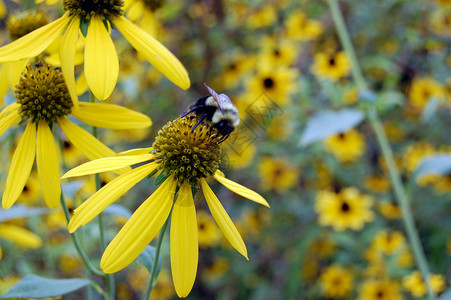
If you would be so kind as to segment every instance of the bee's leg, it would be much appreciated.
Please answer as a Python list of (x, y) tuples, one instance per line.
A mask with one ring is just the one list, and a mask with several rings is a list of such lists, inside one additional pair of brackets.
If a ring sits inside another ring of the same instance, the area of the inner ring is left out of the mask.
[(207, 114), (204, 114), (200, 116), (198, 122), (192, 127), (191, 132), (193, 132), (196, 127), (207, 117)]

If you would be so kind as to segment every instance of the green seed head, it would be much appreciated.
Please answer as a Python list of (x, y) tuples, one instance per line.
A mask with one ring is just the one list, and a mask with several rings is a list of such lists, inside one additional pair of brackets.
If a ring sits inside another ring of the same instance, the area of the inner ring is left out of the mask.
[(24, 12), (17, 15), (13, 15), (8, 18), (7, 25), (8, 30), (11, 41), (13, 41), (49, 23), (47, 16), (41, 11), (34, 12)]
[(208, 121), (204, 121), (193, 130), (192, 129), (198, 121), (198, 117), (192, 114), (168, 123), (159, 131), (152, 148), (156, 149), (155, 156), (156, 162), (160, 164), (160, 168), (168, 175), (174, 175), (180, 184), (187, 182), (193, 186), (198, 186), (198, 179), (208, 177), (213, 175), (219, 167), (221, 154), (220, 143), (221, 137)]
[(49, 124), (57, 121), (57, 119), (62, 118), (69, 114), (73, 105), (65, 82), (62, 74), (59, 70), (48, 65), (39, 63), (33, 68), (30, 64), (22, 74), (19, 84), (15, 88), (15, 95), (17, 102), (21, 105), (19, 111), (23, 120), (31, 119), (32, 122), (37, 122), (41, 120), (46, 120)]

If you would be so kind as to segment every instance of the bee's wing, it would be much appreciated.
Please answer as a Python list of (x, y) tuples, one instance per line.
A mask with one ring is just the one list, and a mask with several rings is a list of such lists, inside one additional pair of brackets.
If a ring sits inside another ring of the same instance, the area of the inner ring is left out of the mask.
[(210, 93), (218, 104), (219, 107), (222, 113), (224, 114), (224, 103), (225, 103), (223, 99), (224, 97), (228, 99), (229, 102), (231, 102), (229, 98), (225, 95), (224, 94), (218, 95), (214, 90), (204, 83), (204, 84)]

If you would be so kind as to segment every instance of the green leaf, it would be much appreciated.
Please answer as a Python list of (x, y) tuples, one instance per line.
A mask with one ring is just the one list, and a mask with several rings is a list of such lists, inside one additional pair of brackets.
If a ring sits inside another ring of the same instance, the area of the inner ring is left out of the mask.
[(10, 298), (38, 298), (55, 297), (69, 293), (91, 284), (91, 280), (82, 278), (66, 279), (51, 279), (45, 278), (35, 275), (27, 275), (18, 282), (6, 293), (0, 296), (1, 299)]
[(86, 38), (88, 30), (89, 24), (90, 23), (89, 20), (84, 19), (86, 18), (81, 18), (80, 23), (80, 30), (84, 37)]
[(340, 111), (328, 111), (320, 112), (312, 116), (307, 122), (306, 128), (304, 129), (300, 143), (303, 147), (316, 141), (324, 140), (325, 139), (336, 134), (343, 133), (358, 125), (363, 119), (364, 115), (361, 111), (353, 109), (344, 109)]
[(434, 155), (428, 156), (422, 160), (420, 164), (414, 173), (414, 178), (417, 179), (425, 175), (447, 175), (451, 174), (451, 154), (438, 154)]
[(7, 210), (4, 209), (0, 209), (0, 223), (4, 222), (5, 221), (20, 218), (29, 217), (31, 216), (44, 214), (52, 212), (50, 209), (44, 208), (29, 208), (23, 205), (17, 204), (19, 205), (14, 205), (14, 206)]
[[(137, 259), (148, 269), (149, 273), (153, 270), (152, 269), (155, 259), (156, 248), (150, 245), (148, 245), (144, 250), (138, 257)], [(157, 265), (157, 272), (155, 278), (157, 278), (159, 273), (161, 269), (162, 263), (161, 257), (160, 255)]]
[(169, 176), (170, 175), (166, 175), (166, 169), (164, 170), (159, 174), (155, 180), (155, 185), (157, 186), (164, 182)]

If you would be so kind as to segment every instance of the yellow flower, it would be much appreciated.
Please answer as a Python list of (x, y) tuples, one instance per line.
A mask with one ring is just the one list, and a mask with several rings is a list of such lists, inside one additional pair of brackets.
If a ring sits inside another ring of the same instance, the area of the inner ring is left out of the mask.
[(318, 53), (314, 57), (314, 63), (311, 67), (311, 72), (320, 79), (327, 79), (331, 81), (335, 82), (344, 77), (348, 76), (350, 73), (351, 67), (349, 59), (344, 51), (342, 51), (335, 54)]
[(373, 242), (372, 242), (375, 249), (380, 252), (388, 255), (392, 255), (400, 250), (404, 245), (405, 239), (402, 233), (398, 231), (394, 231), (389, 233), (385, 230), (381, 230), (383, 231), (378, 232), (374, 238)]
[(385, 218), (390, 219), (397, 219), (401, 218), (401, 211), (399, 207), (399, 206), (388, 201), (379, 201), (377, 205), (379, 211)]
[(137, 183), (148, 176), (162, 170), (158, 178), (166, 178), (152, 195), (143, 202), (108, 246), (101, 259), (101, 268), (107, 273), (114, 273), (128, 266), (144, 249), (155, 236), (168, 218), (172, 211), (170, 235), (170, 251), (172, 275), (178, 297), (186, 297), (191, 290), (196, 276), (198, 260), (198, 227), (192, 189), (201, 189), (213, 217), (230, 244), (247, 259), (247, 249), (238, 231), (216, 196), (207, 183), (206, 178), (212, 177), (232, 191), (255, 202), (270, 207), (265, 199), (258, 194), (228, 179), (218, 170), (221, 153), (220, 147), (223, 137), (212, 126), (210, 122), (204, 121), (193, 129), (199, 118), (193, 113), (166, 124), (159, 132), (150, 152), (146, 149), (131, 150), (115, 157), (98, 159), (80, 166), (66, 173), (63, 178), (114, 170), (139, 163), (141, 165), (117, 177), (93, 195), (75, 210), (69, 225), (69, 231), (73, 232), (90, 221)]
[(277, 11), (274, 6), (275, 5), (270, 4), (264, 6), (256, 11), (251, 13), (248, 17), (247, 20), (247, 25), (251, 28), (258, 28), (268, 26), (274, 24), (277, 20)]
[(409, 174), (416, 170), (416, 169), (424, 158), (429, 155), (434, 154), (435, 150), (432, 145), (423, 141), (421, 141), (414, 144), (411, 144), (404, 149), (402, 157), (402, 166), (407, 170)]
[(276, 66), (289, 66), (293, 64), (298, 56), (300, 52), (299, 48), (297, 44), (291, 40), (287, 39), (278, 39), (271, 37), (272, 38), (265, 37), (262, 42), (262, 50), (258, 60), (260, 63), (269, 65), (267, 67)]
[(364, 282), (360, 287), (358, 300), (402, 300), (403, 297), (400, 290), (399, 284), (395, 282), (388, 279), (383, 279), (379, 280), (371, 279)]
[[(4, 224), (0, 224), (0, 239), (8, 241), (14, 243), (14, 244), (24, 248), (35, 249), (42, 247), (42, 242), (41, 238), (37, 235), (23, 228), (16, 225), (10, 224), (6, 224), (2, 223)], [(2, 251), (0, 246), (0, 260), (2, 257)]]
[(58, 159), (58, 152), (50, 125), (59, 125), (69, 140), (87, 157), (91, 159), (115, 155), (114, 151), (107, 147), (86, 131), (73, 123), (66, 118), (70, 113), (82, 121), (93, 126), (112, 128), (139, 128), (151, 126), (151, 120), (145, 115), (119, 106), (108, 104), (81, 103), (78, 110), (72, 110), (73, 105), (62, 75), (58, 70), (44, 64), (38, 64), (34, 67), (28, 66), (15, 90), (16, 102), (4, 108), (0, 113), (0, 137), (10, 127), (22, 122), (26, 127), (25, 131), (14, 153), (3, 194), (2, 202), (3, 208), (10, 208), (16, 201), (24, 189), (36, 156), (37, 168), (42, 192), (47, 205), (51, 208), (57, 208), (61, 193)]
[(347, 132), (335, 135), (328, 138), (324, 141), (325, 150), (331, 153), (341, 162), (345, 163), (349, 162), (353, 162), (359, 159), (365, 150), (365, 141), (364, 136), (354, 129), (347, 131)]
[(247, 82), (247, 88), (250, 94), (254, 96), (251, 101), (263, 93), (278, 105), (287, 105), (290, 101), (289, 95), (296, 92), (298, 87), (297, 81), (298, 73), (294, 68), (280, 67), (273, 68), (263, 67), (258, 70), (256, 75)]
[(199, 247), (203, 248), (205, 247), (209, 247), (218, 245), (222, 237), (220, 232), (214, 222), (213, 218), (209, 215), (203, 210), (199, 210), (197, 213), (197, 219), (198, 237)]
[(322, 33), (324, 29), (322, 24), (319, 20), (308, 19), (303, 11), (298, 10), (291, 13), (285, 21), (285, 25), (287, 32), (287, 36), (295, 40), (299, 40), (303, 41), (310, 40), (314, 40), (318, 38)]
[[(410, 292), (415, 298), (420, 298), (426, 295), (426, 286), (419, 271), (415, 271), (408, 275), (403, 278), (403, 284), (404, 288)], [(436, 293), (440, 293), (445, 289), (446, 285), (444, 276), (440, 274), (430, 274), (429, 279), (431, 286), (432, 290)]]
[(267, 157), (263, 157), (259, 165), (259, 170), (261, 185), (264, 189), (269, 190), (274, 190), (280, 193), (285, 191), (292, 187), (297, 186), (298, 182), (298, 176), (299, 172), (293, 164), (286, 160), (282, 158)]
[(353, 285), (353, 276), (351, 271), (334, 264), (325, 269), (325, 271), (321, 274), (320, 278), (320, 282), (323, 294), (327, 297), (335, 298), (339, 298), (346, 297), (352, 291)]
[(373, 192), (378, 193), (387, 193), (390, 189), (390, 183), (386, 177), (379, 175), (380, 176), (373, 175), (369, 175), (365, 177), (365, 187)]
[(210, 282), (216, 280), (224, 275), (229, 269), (229, 263), (224, 258), (218, 257), (220, 258), (214, 258), (214, 260), (211, 265), (207, 266), (203, 271), (201, 275), (203, 280), (206, 281)]
[(56, 39), (64, 32), (60, 46), (60, 53), (61, 65), (70, 95), (76, 107), (78, 103), (74, 73), (74, 60), (80, 28), (86, 37), (86, 45), (84, 55), (84, 73), (89, 87), (98, 99), (103, 100), (110, 96), (116, 84), (119, 71), (119, 62), (113, 42), (110, 36), (110, 27), (117, 28), (133, 47), (170, 80), (183, 89), (187, 89), (190, 85), (187, 71), (174, 55), (161, 44), (142, 29), (124, 17), (122, 8), (123, 2), (119, 0), (108, 1), (104, 0), (99, 1), (89, 0), (80, 1), (76, 0), (67, 0), (63, 2), (65, 13), (62, 17), (0, 48), (0, 62), (12, 62), (35, 57), (41, 53)]
[(409, 102), (413, 107), (415, 109), (420, 110), (424, 109), (429, 100), (433, 98), (440, 100), (444, 95), (444, 86), (433, 79), (429, 77), (418, 78), (417, 76), (413, 81), (409, 91)]
[(315, 206), (315, 210), (319, 216), (319, 224), (323, 226), (332, 226), (335, 231), (342, 231), (349, 228), (355, 230), (361, 230), (366, 222), (373, 220), (374, 215), (370, 208), (372, 205), (373, 201), (371, 197), (360, 193), (357, 188), (349, 187), (341, 190), (338, 194), (328, 191), (320, 191), (316, 197)]
[(447, 37), (451, 36), (451, 14), (449, 8), (451, 7), (448, 3), (448, 5), (443, 7), (446, 9), (438, 9), (434, 11), (434, 12), (430, 14), (429, 22), (431, 25), (432, 31), (436, 33), (437, 34)]
[(235, 88), (243, 79), (249, 72), (253, 67), (255, 62), (255, 58), (248, 55), (245, 55), (239, 52), (235, 52), (231, 55), (227, 56), (220, 60), (222, 64), (221, 84), (227, 89)]
[(324, 236), (320, 236), (317, 240), (315, 240), (309, 248), (309, 252), (314, 255), (318, 256), (320, 258), (326, 258), (330, 257), (335, 253), (337, 246), (333, 240), (327, 235), (322, 235)]
[(143, 29), (153, 37), (157, 37), (157, 22), (156, 13), (158, 9), (162, 6), (164, 1), (155, 1), (133, 0), (124, 0), (124, 9), (127, 15), (131, 21), (135, 22)]

